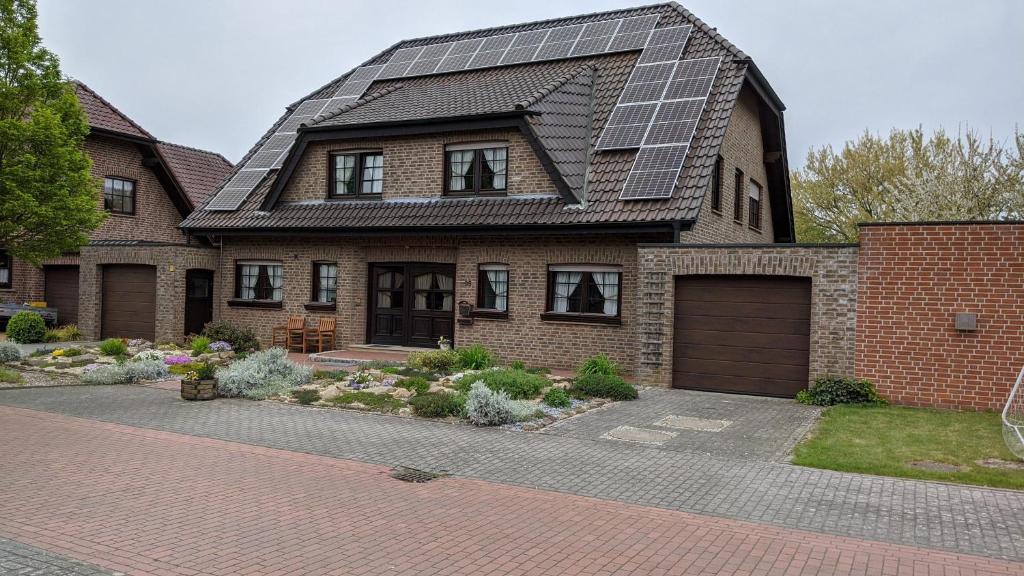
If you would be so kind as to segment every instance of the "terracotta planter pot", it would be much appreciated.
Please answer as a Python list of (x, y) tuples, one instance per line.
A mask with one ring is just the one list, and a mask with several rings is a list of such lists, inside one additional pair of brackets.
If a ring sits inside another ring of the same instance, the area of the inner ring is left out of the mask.
[(217, 394), (217, 379), (211, 379), (207, 380), (181, 380), (181, 395), (182, 399), (191, 401), (200, 400), (211, 400), (216, 398)]

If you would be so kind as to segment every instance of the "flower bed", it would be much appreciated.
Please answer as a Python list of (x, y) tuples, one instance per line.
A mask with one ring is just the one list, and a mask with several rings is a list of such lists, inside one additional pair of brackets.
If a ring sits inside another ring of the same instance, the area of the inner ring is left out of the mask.
[(179, 376), (194, 368), (196, 364), (207, 363), (216, 366), (227, 365), (236, 356), (226, 342), (215, 342), (209, 346), (210, 351), (195, 355), (189, 348), (168, 344), (156, 346), (145, 340), (131, 340), (109, 339), (97, 345), (89, 346), (79, 344), (47, 351), (40, 351), (11, 363), (18, 368), (79, 377), (103, 367), (148, 362), (160, 363), (171, 368), (171, 373)]

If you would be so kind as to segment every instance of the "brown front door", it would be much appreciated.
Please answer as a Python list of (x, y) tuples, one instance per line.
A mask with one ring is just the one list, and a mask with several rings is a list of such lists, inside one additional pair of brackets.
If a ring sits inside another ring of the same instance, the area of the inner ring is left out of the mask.
[(452, 341), (454, 333), (454, 289), (455, 267), (448, 264), (409, 263), (405, 264), (375, 264), (370, 266), (370, 308), (368, 334), (370, 343), (426, 347), (435, 347), (440, 336)]
[(183, 332), (187, 335), (201, 333), (205, 324), (212, 320), (213, 298), (213, 270), (192, 269), (186, 271), (185, 327)]
[(155, 341), (156, 293), (156, 268), (152, 266), (136, 265), (105, 265), (102, 271), (102, 295), (101, 338), (140, 338)]
[(774, 396), (791, 397), (808, 386), (811, 286), (810, 279), (787, 277), (706, 276), (681, 276), (676, 279), (675, 294), (673, 358), (673, 386), (679, 388)]
[(48, 307), (56, 308), (58, 312), (57, 325), (77, 324), (78, 320), (79, 290), (79, 266), (45, 266), (44, 271), (44, 297)]

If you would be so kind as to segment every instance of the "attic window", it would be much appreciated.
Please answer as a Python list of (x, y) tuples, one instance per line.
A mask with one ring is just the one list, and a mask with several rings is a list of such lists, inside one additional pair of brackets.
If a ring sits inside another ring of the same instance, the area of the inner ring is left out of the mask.
[(330, 157), (331, 164), (329, 188), (329, 196), (339, 198), (365, 196), (379, 197), (383, 189), (383, 153), (379, 151), (361, 152), (332, 153)]
[(479, 144), (468, 144), (446, 146), (445, 163), (445, 192), (450, 195), (466, 195), (496, 193), (503, 193), (507, 187), (508, 147), (503, 144)]
[(135, 211), (135, 185), (134, 181), (115, 177), (105, 177), (104, 182), (104, 209), (115, 214), (134, 215)]

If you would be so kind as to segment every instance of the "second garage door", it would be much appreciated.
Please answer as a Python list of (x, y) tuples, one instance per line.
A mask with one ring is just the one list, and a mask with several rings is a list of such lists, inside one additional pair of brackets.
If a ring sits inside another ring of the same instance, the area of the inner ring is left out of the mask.
[(155, 341), (156, 275), (156, 267), (136, 265), (109, 265), (103, 267), (102, 309), (101, 334), (103, 338), (140, 338)]
[(673, 386), (679, 388), (788, 397), (807, 387), (808, 380), (811, 286), (809, 279), (787, 277), (681, 276), (676, 279), (674, 322), (673, 365)]

